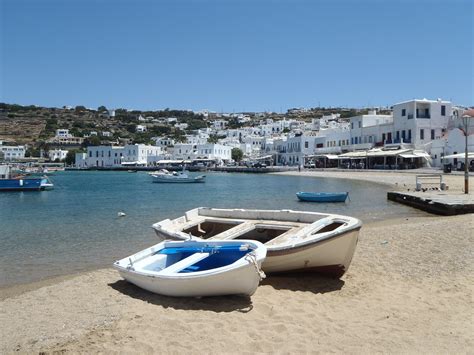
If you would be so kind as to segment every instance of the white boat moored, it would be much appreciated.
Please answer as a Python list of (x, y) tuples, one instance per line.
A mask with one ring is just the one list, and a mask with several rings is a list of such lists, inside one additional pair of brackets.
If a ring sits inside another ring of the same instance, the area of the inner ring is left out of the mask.
[(264, 275), (260, 270), (261, 264), (266, 256), (266, 248), (259, 242), (247, 240), (231, 241), (215, 241), (190, 240), (186, 241), (165, 241), (123, 259), (116, 261), (114, 265), (124, 279), (148, 291), (168, 296), (187, 297), (214, 296), (235, 294), (252, 295), (255, 291)]
[(189, 176), (184, 170), (179, 172), (170, 172), (165, 169), (161, 169), (160, 171), (151, 173), (149, 174), (153, 177), (153, 182), (158, 183), (199, 183), (205, 182), (205, 175), (201, 175), (193, 177)]

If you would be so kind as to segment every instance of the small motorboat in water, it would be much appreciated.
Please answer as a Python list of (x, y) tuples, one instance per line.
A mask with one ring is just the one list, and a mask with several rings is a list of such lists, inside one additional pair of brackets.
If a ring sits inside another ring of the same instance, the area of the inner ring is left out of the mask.
[(12, 174), (10, 166), (6, 165), (0, 165), (0, 191), (38, 191), (43, 190), (50, 189), (54, 186), (47, 178), (43, 177), (33, 177), (25, 175), (19, 174)]
[(214, 296), (235, 294), (252, 295), (255, 291), (264, 275), (259, 268), (266, 255), (266, 248), (261, 243), (249, 240), (227, 241), (215, 241), (190, 240), (186, 241), (165, 241), (115, 262), (114, 266), (124, 279), (148, 291), (169, 296), (188, 297)]
[(311, 202), (345, 202), (348, 196), (349, 192), (336, 192), (332, 193), (320, 192), (299, 192), (295, 194), (300, 201)]
[(170, 172), (166, 169), (162, 169), (157, 172), (150, 173), (153, 179), (153, 182), (158, 183), (200, 183), (205, 182), (205, 175), (202, 175), (194, 177), (189, 176), (184, 170), (179, 172)]
[(209, 240), (236, 240), (247, 239), (259, 241), (267, 247), (267, 257), (262, 266), (263, 270), (267, 273), (306, 271), (316, 272), (338, 277), (342, 276), (348, 269), (355, 251), (362, 222), (356, 218), (334, 214), (285, 210), (257, 210), (235, 209), (220, 209), (201, 207), (186, 212), (184, 216), (172, 220), (168, 219), (155, 223), (153, 227), (158, 237), (162, 240), (187, 240), (191, 236)]

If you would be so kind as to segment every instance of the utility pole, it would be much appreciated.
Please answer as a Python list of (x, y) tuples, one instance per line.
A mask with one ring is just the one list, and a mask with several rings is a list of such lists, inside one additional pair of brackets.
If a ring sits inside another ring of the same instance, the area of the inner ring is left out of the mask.
[(470, 128), (470, 121), (474, 119), (474, 109), (470, 109), (463, 114), (462, 118), (463, 132), (465, 136), (465, 146), (464, 169), (464, 188), (465, 194), (469, 194), (469, 174), (468, 151), (468, 139)]

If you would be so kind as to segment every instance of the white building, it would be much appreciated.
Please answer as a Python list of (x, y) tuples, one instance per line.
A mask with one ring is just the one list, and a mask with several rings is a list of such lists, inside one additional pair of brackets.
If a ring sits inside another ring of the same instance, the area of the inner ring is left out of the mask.
[(224, 120), (216, 120), (212, 122), (212, 127), (216, 130), (222, 130), (226, 128), (227, 122)]
[(355, 116), (350, 118), (350, 144), (352, 145), (352, 149), (356, 150), (361, 149), (369, 149), (375, 146), (383, 146), (389, 135), (393, 130), (393, 115), (383, 115), (377, 114), (375, 110), (370, 110), (367, 115), (363, 115)]
[(188, 124), (186, 123), (177, 123), (173, 126), (176, 128), (182, 130), (186, 130), (188, 128)]
[(205, 143), (207, 144), (197, 144), (179, 143), (174, 146), (172, 153), (172, 160), (193, 160), (198, 159), (215, 160), (219, 162), (225, 162), (231, 160), (231, 153), (232, 147), (219, 144)]
[(4, 161), (5, 160), (12, 160), (21, 159), (25, 157), (25, 154), (26, 150), (25, 146), (10, 146), (0, 145), (0, 150), (3, 154), (2, 153)]
[(48, 151), (48, 156), (50, 161), (56, 161), (57, 159), (61, 161), (65, 159), (67, 155), (68, 151), (66, 150), (57, 149), (53, 149)]
[(136, 132), (139, 133), (143, 133), (147, 131), (147, 127), (144, 125), (137, 125), (136, 128)]
[(57, 129), (56, 132), (55, 136), (59, 138), (70, 138), (73, 136), (69, 133), (69, 129)]
[(387, 137), (386, 143), (399, 143), (403, 142), (412, 144), (417, 149), (422, 149), (429, 152), (429, 143), (434, 140), (441, 138), (447, 130), (448, 122), (452, 115), (452, 105), (449, 101), (421, 99), (423, 100), (411, 100), (393, 105), (393, 131), (391, 137)]
[(163, 159), (163, 152), (161, 147), (141, 144), (132, 144), (134, 145), (118, 146), (91, 146), (87, 148), (87, 152), (85, 155), (80, 153), (76, 155), (76, 167), (84, 168), (91, 167), (103, 167), (105, 168), (118, 167), (130, 165), (144, 165), (142, 166), (154, 165), (159, 160)]

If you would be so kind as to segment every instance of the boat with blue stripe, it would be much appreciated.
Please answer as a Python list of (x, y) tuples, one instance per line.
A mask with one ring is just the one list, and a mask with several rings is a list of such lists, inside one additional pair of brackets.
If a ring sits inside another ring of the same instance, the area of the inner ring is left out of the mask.
[(347, 192), (299, 192), (295, 194), (300, 201), (311, 202), (319, 202), (323, 203), (328, 202), (345, 202), (348, 197), (349, 193)]
[(21, 175), (16, 176), (12, 176), (10, 166), (6, 165), (0, 165), (0, 192), (5, 191), (38, 191), (48, 189), (52, 189), (54, 185), (50, 182), (48, 178), (44, 177), (32, 177)]

